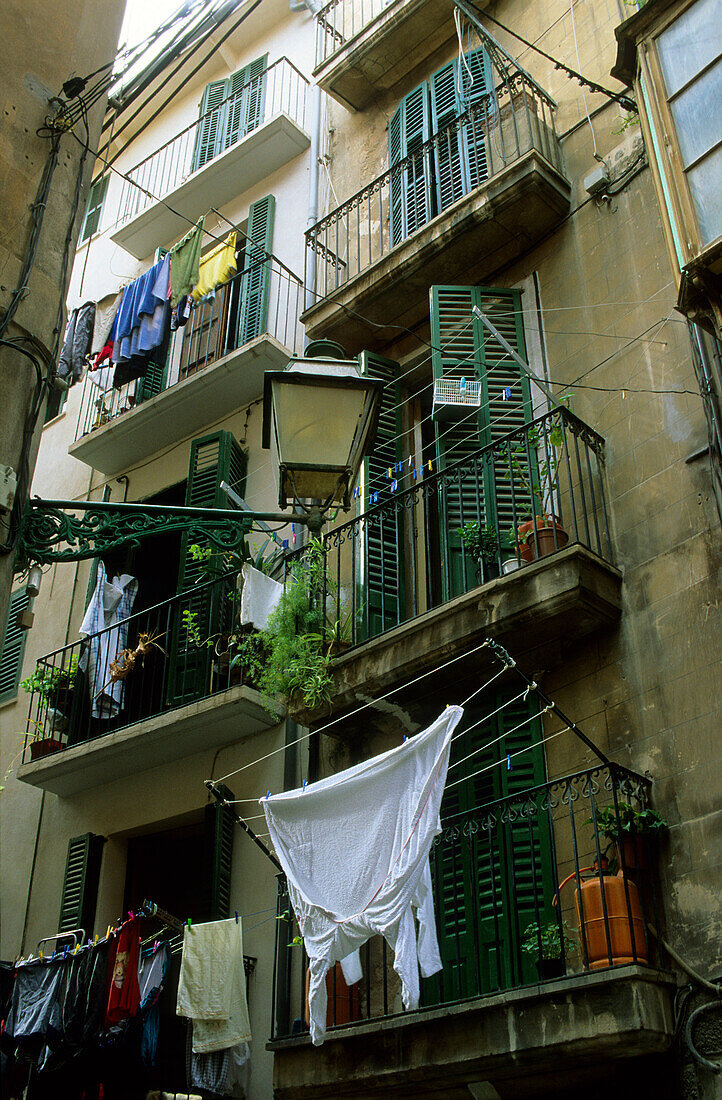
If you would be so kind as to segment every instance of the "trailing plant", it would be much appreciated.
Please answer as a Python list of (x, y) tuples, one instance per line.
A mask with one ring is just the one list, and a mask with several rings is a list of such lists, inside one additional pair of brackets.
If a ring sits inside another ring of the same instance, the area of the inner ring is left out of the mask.
[[(637, 810), (629, 804), (624, 802), (618, 802), (616, 813), (613, 805), (599, 809), (596, 814), (596, 822), (600, 833), (610, 841), (614, 841), (637, 835), (653, 835), (668, 827), (668, 822), (656, 811), (647, 807)], [(594, 824), (593, 819), (589, 818), (585, 824)]]
[[(557, 921), (553, 921), (541, 926), (536, 922), (532, 922), (526, 927), (521, 944), (521, 950), (535, 959), (549, 960), (562, 958), (562, 939)], [(577, 944), (575, 936), (565, 923), (563, 923), (564, 946), (567, 954), (576, 948)]]
[(60, 688), (68, 688), (73, 685), (78, 667), (78, 655), (73, 655), (70, 664), (67, 668), (60, 666), (43, 666), (37, 665), (31, 675), (21, 681), (20, 685), (27, 694), (34, 693), (42, 703), (49, 705), (52, 699), (53, 693)]

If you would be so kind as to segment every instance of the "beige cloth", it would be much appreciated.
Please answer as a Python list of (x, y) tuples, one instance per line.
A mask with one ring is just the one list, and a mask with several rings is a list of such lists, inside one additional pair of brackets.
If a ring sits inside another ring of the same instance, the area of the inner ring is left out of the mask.
[(122, 295), (122, 291), (105, 297), (96, 303), (96, 308), (94, 326), (90, 352), (95, 355), (101, 351), (108, 340)]
[(192, 926), (185, 929), (177, 1003), (177, 1014), (193, 1019), (193, 1053), (205, 1053), (225, 1049), (251, 1040), (251, 1033), (247, 1002), (243, 954), (242, 925), (240, 920), (231, 919)]

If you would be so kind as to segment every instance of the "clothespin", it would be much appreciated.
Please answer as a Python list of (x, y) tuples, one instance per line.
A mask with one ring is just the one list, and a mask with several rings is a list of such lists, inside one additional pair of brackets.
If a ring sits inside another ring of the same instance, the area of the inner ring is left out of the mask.
[(51, 957), (51, 961), (53, 960), (56, 954), (57, 950), (58, 949), (54, 948)]
[(80, 945), (81, 944), (77, 943), (76, 944), (72, 954), (77, 955)]
[(353, 489), (352, 495), (352, 499), (358, 499), (359, 497), (359, 488), (357, 487)]
[(191, 931), (192, 933), (192, 924), (191, 919), (189, 916), (187, 919), (187, 927), (190, 933)]
[(63, 956), (64, 960), (67, 957), (69, 950), (70, 945), (66, 943), (64, 950)]
[(98, 934), (95, 934), (93, 942), (93, 946), (96, 946), (98, 942), (99, 937)]
[(428, 468), (430, 472), (433, 470), (432, 460), (428, 460)]
[(392, 468), (390, 466), (387, 470), (387, 479), (391, 479), (392, 472)]
[(511, 757), (508, 753), (507, 755), (507, 770), (510, 771), (512, 770)]
[(398, 482), (395, 478), (392, 482), (390, 490), (391, 492), (395, 492), (398, 486)]
[(234, 913), (235, 919), (235, 923), (238, 924), (239, 922), (239, 914), (237, 910), (235, 910)]
[(155, 939), (153, 947), (153, 952), (155, 953), (158, 949), (160, 945), (160, 941)]
[(295, 533), (296, 528), (294, 523), (291, 524), (291, 529), (292, 533)]
[(129, 912), (128, 910), (128, 919), (132, 921), (133, 920), (135, 915), (134, 911), (130, 910)]
[(289, 545), (289, 540), (285, 538), (282, 542), (282, 549), (287, 549)]
[(297, 537), (295, 533), (292, 536), (292, 542), (294, 546), (296, 545)]
[(411, 454), (409, 455), (408, 464), (409, 468), (412, 468), (413, 463), (413, 459)]
[(112, 925), (108, 925), (106, 931), (105, 938), (108, 939), (111, 933), (112, 929)]
[(307, 778), (303, 780), (302, 790), (305, 790), (307, 782)]
[(404, 743), (408, 741), (408, 735), (403, 735), (403, 741)]
[[(42, 962), (43, 959), (43, 954), (42, 949), (43, 948), (39, 949), (39, 957)], [(32, 956), (29, 957), (32, 958)]]
[(465, 377), (462, 377), (460, 381), (460, 392), (463, 397), (466, 393), (467, 386)]
[(268, 788), (266, 797), (268, 800), (271, 796), (271, 792)]
[(512, 394), (511, 389), (512, 388), (508, 386), (503, 388), (502, 394), (502, 398), (504, 401), (511, 400)]
[(378, 500), (378, 491), (374, 491), (372, 495), (372, 500), (375, 504)]
[(415, 481), (417, 478), (417, 471), (415, 467), (413, 471), (413, 477)]

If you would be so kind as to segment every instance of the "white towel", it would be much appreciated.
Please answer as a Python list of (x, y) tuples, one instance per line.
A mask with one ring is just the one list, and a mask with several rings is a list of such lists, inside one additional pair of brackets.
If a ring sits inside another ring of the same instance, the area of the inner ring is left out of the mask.
[(193, 1039), (192, 1048), (194, 1053), (207, 1053), (250, 1042), (251, 1034), (247, 1002), (243, 954), (242, 925), (240, 920), (231, 919), (197, 925), (185, 929), (177, 1002), (177, 1015), (193, 1018)]
[[(325, 1036), (326, 996), (325, 974), (339, 960), (349, 985), (362, 975), (358, 950), (373, 934), (383, 934), (395, 954), (394, 967), (402, 982), (402, 997), (406, 1009), (417, 1007), (420, 993), (419, 969), (426, 978), (441, 969), (433, 906), (429, 858), (432, 840), (441, 830), (439, 812), (445, 784), (452, 733), (464, 713), (460, 707), (448, 707), (431, 726), (394, 749), (302, 789), (261, 799), (273, 845), (288, 879), (289, 893), (310, 961), (309, 1006), (312, 1042), (319, 1046)], [(420, 923), (417, 943), (413, 909)]]
[(241, 621), (242, 625), (251, 624), (258, 630), (264, 629), (271, 613), (278, 604), (285, 587), (282, 584), (246, 563), (242, 566), (243, 584), (241, 599)]

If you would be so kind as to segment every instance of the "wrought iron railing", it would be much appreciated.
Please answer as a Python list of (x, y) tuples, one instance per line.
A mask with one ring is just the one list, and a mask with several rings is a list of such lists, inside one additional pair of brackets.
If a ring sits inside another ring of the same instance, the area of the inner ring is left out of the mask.
[[(604, 440), (564, 407), (539, 417), (437, 472), (405, 464), (388, 479), (386, 470), (363, 489), (365, 511), (329, 531), (322, 539), (323, 583), (315, 598), (324, 602), (327, 623), (337, 623), (337, 641), (348, 647), (362, 643), (470, 590), (574, 543), (586, 547), (605, 561), (613, 561), (603, 479)], [(287, 568), (303, 561), (309, 550), (306, 546), (287, 555)]]
[(322, 66), (335, 54), (344, 47), (347, 42), (362, 31), (388, 8), (389, 0), (331, 0), (318, 11), (316, 18), (316, 68)]
[[(422, 980), (420, 1011), (624, 964), (644, 964), (652, 959), (652, 945), (645, 922), (656, 919), (656, 900), (649, 848), (643, 837), (614, 845), (607, 836), (630, 818), (630, 810), (647, 806), (650, 781), (616, 764), (592, 767), (453, 815), (442, 810), (442, 829), (431, 850), (431, 865), (435, 910), (443, 968), (436, 976)], [(327, 979), (328, 1002), (327, 1027), (350, 1026), (402, 1014), (399, 981), (392, 967), (393, 957), (381, 937), (375, 937), (361, 951), (363, 979), (349, 990), (337, 965)], [(283, 876), (279, 876), (272, 1036), (279, 1040), (307, 1032), (306, 975), (308, 965)]]
[(308, 80), (288, 58), (282, 58), (253, 77), (138, 164), (127, 172), (120, 198), (118, 224), (133, 218), (180, 186), (187, 178), (234, 145), (249, 133), (280, 113), (285, 113), (300, 127), (305, 127)]
[(554, 128), (554, 102), (523, 72), (505, 73), (493, 90), (453, 122), (443, 128), (306, 231), (307, 266), (310, 253), (315, 253), (319, 293), (325, 296), (378, 261), (462, 197), (486, 185), (490, 180), (531, 150), (537, 150), (557, 171), (562, 172), (561, 150)]
[(275, 256), (263, 253), (213, 293), (195, 303), (186, 324), (170, 334), (170, 339), (160, 347), (145, 376), (115, 388), (113, 367), (107, 367), (86, 374), (75, 436), (76, 440), (140, 406), (143, 402), (176, 385), (262, 335), (270, 335), (280, 342), (292, 355), (301, 350), (303, 333), (298, 319), (303, 307), (303, 286), (301, 280)]
[(240, 595), (237, 573), (228, 573), (140, 611), (114, 625), (39, 658), (32, 676), (26, 682), (30, 695), (23, 763), (53, 754), (222, 691), (244, 681), (244, 671), (234, 659), (243, 633), (239, 623)]

